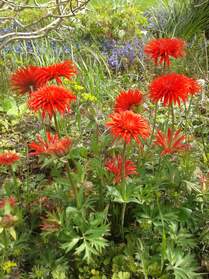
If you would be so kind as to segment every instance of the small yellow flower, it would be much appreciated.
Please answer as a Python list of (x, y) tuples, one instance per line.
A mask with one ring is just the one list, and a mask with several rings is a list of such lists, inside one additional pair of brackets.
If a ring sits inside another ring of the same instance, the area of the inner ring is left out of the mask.
[(82, 93), (81, 95), (84, 100), (86, 101), (95, 102), (93, 103), (97, 102), (97, 99), (93, 94), (89, 93)]
[(17, 266), (18, 265), (14, 262), (10, 261), (5, 261), (7, 262), (4, 262), (2, 266), (2, 270), (8, 274), (11, 272), (12, 268)]
[(85, 90), (84, 89), (84, 87), (78, 84), (75, 84), (74, 86), (74, 90), (79, 91)]

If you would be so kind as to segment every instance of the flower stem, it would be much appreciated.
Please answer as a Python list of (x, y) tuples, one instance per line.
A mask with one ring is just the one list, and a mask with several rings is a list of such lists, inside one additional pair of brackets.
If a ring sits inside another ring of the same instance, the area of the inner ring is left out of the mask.
[(69, 161), (66, 165), (67, 169), (68, 178), (71, 186), (73, 190), (73, 191), (76, 201), (77, 208), (80, 208), (80, 204), (78, 195), (78, 191), (77, 187), (72, 178), (71, 173), (70, 167), (69, 165)]
[(158, 107), (158, 103), (156, 103), (155, 106), (154, 114), (154, 118), (152, 132), (150, 138), (150, 146), (152, 143), (153, 137), (155, 130), (156, 126), (157, 114)]
[(54, 121), (57, 134), (58, 132), (59, 138), (60, 136), (60, 132), (59, 125), (57, 119), (56, 114), (54, 114)]
[(172, 121), (172, 130), (174, 131), (175, 122), (175, 118), (174, 109), (173, 103), (172, 102), (171, 107)]
[[(124, 144), (122, 152), (122, 167), (121, 174), (122, 182), (121, 184), (122, 188), (122, 192), (123, 200), (127, 199), (126, 198), (126, 188), (125, 173), (125, 169), (126, 153), (126, 142), (124, 142)], [(121, 221), (121, 229), (122, 239), (124, 239), (124, 223), (126, 207), (126, 203), (124, 202), (122, 206)]]

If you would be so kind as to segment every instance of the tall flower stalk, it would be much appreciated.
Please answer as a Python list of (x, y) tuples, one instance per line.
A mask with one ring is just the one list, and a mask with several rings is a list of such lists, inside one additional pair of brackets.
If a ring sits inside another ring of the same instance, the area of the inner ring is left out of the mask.
[(122, 188), (122, 192), (123, 200), (125, 201), (122, 205), (121, 220), (121, 229), (122, 239), (124, 239), (124, 223), (125, 217), (126, 205), (126, 187), (125, 170), (126, 154), (126, 147), (127, 145), (125, 141), (124, 143), (122, 153), (122, 173), (121, 175), (122, 179), (121, 184)]

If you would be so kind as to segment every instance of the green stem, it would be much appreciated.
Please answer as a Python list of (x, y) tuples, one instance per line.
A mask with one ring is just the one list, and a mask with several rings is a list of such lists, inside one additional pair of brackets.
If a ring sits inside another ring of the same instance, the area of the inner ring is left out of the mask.
[(175, 124), (175, 120), (174, 107), (172, 102), (171, 107), (172, 121), (172, 130), (174, 131)]
[(56, 130), (60, 138), (60, 132), (59, 125), (57, 119), (56, 114), (54, 114), (54, 121)]
[(12, 166), (10, 167), (13, 179), (13, 181), (14, 187), (13, 187), (15, 191), (15, 193), (18, 198), (19, 201), (20, 199), (20, 195), (21, 197), (20, 192), (20, 191), (16, 175), (14, 170)]
[(72, 178), (71, 173), (70, 166), (69, 168), (69, 163), (66, 164), (67, 170), (68, 178), (71, 186), (73, 190), (73, 191), (76, 201), (77, 208), (80, 208), (80, 204), (78, 195), (78, 191), (77, 187)]
[(158, 103), (155, 104), (154, 117), (153, 126), (151, 135), (150, 140), (150, 146), (152, 143), (153, 137), (155, 130), (156, 126), (157, 114), (158, 107)]
[(16, 189), (17, 185), (17, 179), (13, 168), (11, 165), (10, 169), (12, 174), (14, 186)]
[(122, 238), (124, 241), (124, 225), (125, 215), (126, 207), (126, 203), (123, 203), (122, 206), (121, 222), (121, 230)]
[(161, 270), (163, 269), (165, 257), (167, 243), (166, 238), (165, 227), (164, 222), (164, 218), (160, 207), (159, 198), (157, 194), (157, 206), (159, 211), (160, 219), (161, 217), (162, 229), (162, 243), (161, 250), (162, 248), (161, 252), (162, 250), (161, 266)]
[(194, 98), (191, 97), (188, 108), (187, 110), (186, 105), (185, 106), (185, 118), (186, 122), (185, 125), (185, 130), (186, 132), (189, 125), (188, 121), (190, 112), (191, 111), (192, 99)]
[[(123, 200), (127, 199), (126, 198), (126, 188), (125, 173), (125, 169), (126, 153), (126, 142), (124, 142), (124, 144), (122, 152), (122, 170), (121, 174), (122, 182), (121, 184), (122, 188), (122, 192)], [(124, 202), (122, 206), (121, 223), (121, 229), (122, 239), (124, 239), (124, 223), (126, 207), (126, 203)]]

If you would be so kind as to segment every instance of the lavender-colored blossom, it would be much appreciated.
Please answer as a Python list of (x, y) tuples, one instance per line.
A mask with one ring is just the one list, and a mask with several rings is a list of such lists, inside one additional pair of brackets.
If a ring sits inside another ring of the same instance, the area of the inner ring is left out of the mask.
[(103, 48), (103, 54), (107, 56), (107, 60), (109, 65), (112, 69), (117, 70), (121, 69), (125, 66), (124, 65), (123, 61), (125, 61), (127, 65), (131, 65), (135, 62), (134, 61), (138, 59), (142, 60), (143, 58), (143, 45), (142, 40), (137, 39), (139, 38), (134, 38), (131, 42), (129, 41), (124, 43), (118, 42), (114, 40), (109, 41), (105, 41), (102, 46)]

